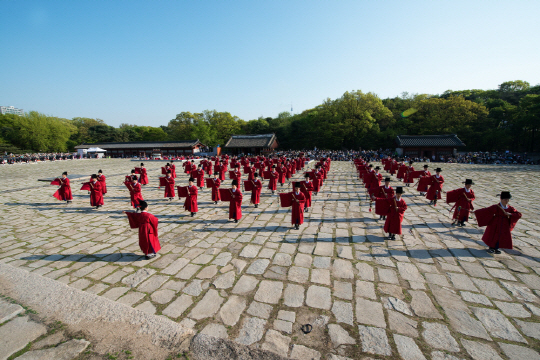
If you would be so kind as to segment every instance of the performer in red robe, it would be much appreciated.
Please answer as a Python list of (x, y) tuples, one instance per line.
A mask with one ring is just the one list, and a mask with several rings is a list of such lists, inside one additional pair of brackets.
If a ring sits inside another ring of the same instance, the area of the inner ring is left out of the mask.
[(371, 177), (368, 189), (372, 192), (376, 190), (381, 186), (382, 174), (379, 173), (380, 167), (378, 166), (376, 166), (373, 173), (371, 173)]
[(231, 179), (232, 180), (236, 180), (239, 184), (241, 183), (241, 179), (240, 164), (236, 164), (233, 168), (232, 172), (229, 174)]
[(172, 171), (168, 169), (165, 179), (166, 183), (165, 188), (164, 198), (169, 198), (169, 201), (173, 201), (172, 200), (175, 196), (175, 180), (172, 176)]
[(277, 182), (280, 183), (281, 186), (283, 186), (285, 181), (286, 181), (286, 169), (281, 165), (283, 164), (278, 164), (276, 170), (278, 174), (278, 178)]
[(215, 171), (214, 175), (212, 189), (212, 202), (213, 200), (215, 205), (216, 204), (221, 200), (220, 196), (219, 189), (221, 182), (221, 181), (219, 178), (219, 173)]
[(144, 186), (144, 185), (148, 184), (149, 181), (148, 180), (147, 171), (145, 167), (144, 168), (144, 163), (142, 163), (141, 162), (139, 183)]
[(304, 207), (306, 200), (305, 196), (301, 191), (301, 186), (300, 182), (293, 183), (294, 190), (295, 191), (291, 192), (293, 199), (292, 203), (291, 222), (294, 226), (297, 231), (299, 229), (299, 225), (303, 225), (304, 215)]
[(475, 214), (479, 227), (487, 226), (482, 239), (489, 248), (488, 253), (495, 254), (501, 254), (499, 248), (509, 249), (513, 248), (511, 232), (514, 228), (518, 221), (523, 215), (508, 203), (511, 198), (510, 192), (502, 192), (500, 195), (500, 203), (475, 211)]
[(258, 173), (254, 173), (254, 179), (250, 181), (253, 183), (253, 188), (251, 194), (251, 200), (250, 202), (255, 205), (253, 206), (258, 209), (258, 205), (260, 202), (260, 198), (262, 187), (262, 183), (259, 179)]
[(403, 222), (404, 213), (407, 209), (407, 206), (404, 200), (402, 199), (403, 189), (402, 187), (397, 187), (395, 193), (396, 193), (395, 197), (389, 198), (377, 198), (377, 202), (381, 205), (383, 205), (379, 207), (385, 207), (387, 208), (386, 212), (388, 213), (385, 223), (384, 228), (384, 232), (389, 233), (388, 240), (395, 240), (395, 235), (401, 235), (402, 233), (401, 223)]
[(107, 193), (106, 178), (102, 173), (102, 170), (99, 170), (98, 173), (98, 180), (100, 183), (102, 190), (103, 195), (105, 195)]
[(409, 160), (409, 165), (406, 170), (404, 176), (404, 182), (408, 188), (410, 185), (410, 184), (414, 183), (414, 180), (411, 173), (415, 171), (414, 167), (412, 166), (413, 162), (412, 159), (410, 162)]
[(225, 181), (226, 179), (227, 165), (225, 164), (225, 160), (221, 160), (221, 163), (219, 167), (220, 179), (221, 181)]
[(232, 190), (231, 188), (232, 195), (232, 199), (229, 205), (229, 219), (233, 219), (236, 224), (240, 218), (241, 220), (242, 214), (241, 207), (243, 196), (239, 188), (237, 188), (238, 184), (237, 180), (232, 180)]
[(70, 185), (70, 181), (67, 177), (68, 173), (64, 172), (59, 180), (60, 184), (60, 188), (58, 189), (58, 193), (61, 200), (66, 201), (68, 205), (69, 204), (72, 203), (73, 198), (71, 189)]
[(96, 174), (93, 174), (91, 177), (90, 188), (91, 186), (90, 195), (90, 204), (97, 209), (104, 205), (103, 195), (101, 185)]
[(467, 179), (464, 183), (465, 187), (451, 191), (447, 193), (447, 203), (454, 201), (449, 201), (449, 199), (455, 200), (455, 204), (451, 210), (454, 209), (453, 220), (452, 226), (456, 224), (461, 227), (465, 226), (465, 222), (468, 222), (469, 218), (470, 211), (475, 209), (472, 202), (475, 200), (475, 196), (474, 191), (470, 188), (474, 184), (472, 179)]
[[(385, 184), (378, 187), (375, 191), (371, 192), (370, 192), (372, 200), (374, 201), (378, 198), (384, 198), (389, 199), (394, 198), (395, 195), (394, 190), (390, 185), (391, 180), (390, 177), (386, 177), (385, 180)], [(383, 215), (383, 214), (377, 212), (377, 206), (375, 212), (380, 216), (379, 220), (385, 220), (387, 215)]]
[(428, 170), (429, 164), (428, 166), (427, 164), (423, 166), (423, 174), (420, 178), (418, 182), (417, 191), (419, 191), (421, 196), (425, 196), (425, 194), (428, 190), (429, 185), (425, 185), (424, 183), (428, 181), (426, 180), (421, 180), (425, 177), (430, 177), (431, 175), (430, 171)]
[(170, 163), (170, 168), (172, 175), (173, 178), (175, 179), (177, 177), (176, 170), (176, 165), (175, 167), (174, 162), (172, 159)]
[(314, 188), (313, 186), (313, 182), (310, 181), (310, 175), (305, 173), (304, 178), (305, 176), (305, 181), (301, 182), (301, 190), (306, 200), (304, 210), (304, 212), (308, 212), (309, 207), (313, 206), (312, 205), (312, 192)]
[(439, 173), (441, 173), (441, 168), (437, 168), (436, 170), (436, 174), (431, 176), (431, 184), (426, 196), (427, 199), (430, 200), (430, 204), (436, 205), (437, 201), (437, 200), (442, 198), (441, 194), (444, 181), (444, 180), (443, 176)]
[(161, 249), (160, 243), (158, 237), (158, 219), (153, 215), (148, 212), (148, 205), (143, 199), (139, 202), (141, 213), (124, 212), (128, 217), (129, 223), (131, 228), (139, 228), (139, 245), (142, 252), (146, 255), (146, 259), (150, 259), (155, 257), (157, 252)]
[(202, 190), (204, 186), (204, 177), (205, 173), (202, 167), (202, 164), (199, 164), (197, 169), (198, 170), (192, 171), (191, 175), (195, 180), (196, 178), (197, 186)]
[(197, 188), (194, 184), (195, 179), (193, 178), (189, 178), (188, 195), (185, 200), (184, 207), (186, 211), (190, 211), (191, 215), (192, 218), (197, 211), (198, 213), (198, 202), (197, 204), (198, 196), (198, 192)]
[(276, 165), (272, 165), (272, 171), (270, 172), (270, 176), (268, 188), (271, 190), (274, 195), (277, 188), (277, 184), (278, 178), (280, 176), (278, 172), (276, 170)]
[(141, 185), (139, 184), (136, 176), (134, 176), (132, 180), (132, 183), (130, 189), (131, 204), (138, 212), (140, 205), (140, 200), (144, 200), (142, 194), (141, 190)]

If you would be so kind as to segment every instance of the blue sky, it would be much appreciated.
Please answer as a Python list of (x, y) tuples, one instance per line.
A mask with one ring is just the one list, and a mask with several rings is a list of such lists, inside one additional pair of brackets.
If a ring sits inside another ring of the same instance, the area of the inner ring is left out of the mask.
[(229, 112), (245, 120), (276, 116), (280, 112), (290, 110), (292, 102), (295, 113), (314, 107), (327, 98), (337, 98), (346, 91), (357, 90), (377, 93), (381, 98), (397, 96), (403, 92), (439, 94), (449, 89), (493, 89), (507, 80), (525, 80), (535, 85), (540, 83), (540, 0), (441, 1), (269, 1), (167, 1), (163, 0), (145, 1), (38, 1), (0, 0), (0, 41), (2, 48), (0, 59), (0, 105), (9, 105), (65, 118), (82, 117), (100, 118), (110, 125), (117, 126), (123, 123), (154, 126), (165, 125), (181, 111), (200, 112), (207, 109)]

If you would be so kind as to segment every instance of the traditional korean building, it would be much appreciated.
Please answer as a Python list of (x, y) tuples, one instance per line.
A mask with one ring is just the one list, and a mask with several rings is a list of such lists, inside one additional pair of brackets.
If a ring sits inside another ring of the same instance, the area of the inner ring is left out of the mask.
[(98, 147), (107, 151), (105, 155), (115, 158), (128, 157), (132, 157), (136, 156), (141, 157), (150, 157), (159, 155), (162, 156), (186, 156), (196, 154), (201, 151), (205, 146), (198, 140), (166, 141), (152, 141), (146, 142), (142, 141), (138, 142), (113, 142), (91, 143), (84, 143), (74, 148), (78, 150)]
[(224, 146), (224, 150), (229, 153), (238, 154), (242, 153), (247, 154), (259, 154), (264, 153), (266, 154), (274, 151), (278, 146), (277, 136), (273, 133), (272, 134), (250, 135), (233, 135)]
[(440, 156), (454, 156), (457, 152), (457, 148), (466, 146), (465, 145), (456, 134), (450, 134), (448, 135), (400, 135), (396, 137), (397, 150), (396, 150), (399, 156), (419, 157), (426, 157), (432, 159), (433, 155), (438, 160)]

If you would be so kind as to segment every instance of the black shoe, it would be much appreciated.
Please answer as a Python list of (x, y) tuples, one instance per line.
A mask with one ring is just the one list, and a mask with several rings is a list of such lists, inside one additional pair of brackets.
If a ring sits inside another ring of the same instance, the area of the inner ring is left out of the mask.
[(219, 202), (215, 201), (214, 204), (217, 204)]
[(69, 200), (68, 199), (67, 204), (71, 204), (73, 202)]
[(304, 212), (308, 212), (308, 208), (306, 208), (305, 207)]
[(258, 208), (258, 204), (255, 204), (255, 208)]
[(496, 254), (501, 254), (501, 251), (499, 249), (495, 249), (494, 252)]
[(296, 230), (299, 230), (299, 224), (296, 224), (295, 227)]
[(148, 260), (151, 259), (157, 256), (156, 255), (155, 253), (150, 253), (152, 254), (148, 254), (144, 257)]
[(493, 254), (497, 251), (495, 250), (497, 249), (491, 248), (487, 250), (488, 253)]
[(394, 233), (391, 238), (391, 240), (395, 240), (396, 239)]
[(238, 223), (238, 220), (236, 219), (233, 221), (236, 223)]
[(191, 217), (193, 217), (195, 213), (193, 212), (191, 212)]
[(275, 194), (275, 192), (276, 191), (272, 190), (272, 194)]

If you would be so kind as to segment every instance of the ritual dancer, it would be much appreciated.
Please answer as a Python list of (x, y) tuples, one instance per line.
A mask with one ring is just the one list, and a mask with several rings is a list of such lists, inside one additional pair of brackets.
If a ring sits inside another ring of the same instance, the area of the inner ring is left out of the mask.
[(139, 211), (140, 203), (141, 200), (144, 200), (142, 194), (141, 190), (142, 190), (141, 186), (138, 182), (137, 176), (133, 176), (132, 181), (131, 187), (128, 189), (130, 190), (131, 204), (137, 211)]
[(127, 183), (131, 183), (133, 176), (136, 176), (136, 170), (134, 169), (132, 169), (130, 173), (131, 174), (129, 174), (125, 176), (124, 185), (127, 181)]
[(174, 164), (174, 160), (171, 160), (170, 165), (170, 171), (171, 169), (172, 177), (175, 179), (177, 177), (176, 170), (176, 166)]
[(70, 185), (70, 181), (67, 177), (68, 173), (67, 172), (63, 172), (61, 178), (58, 178), (50, 184), (58, 185), (60, 186), (53, 196), (59, 200), (64, 201), (68, 204), (72, 203), (73, 198), (71, 189)]
[(258, 205), (260, 202), (260, 198), (262, 187), (262, 183), (259, 179), (259, 177), (258, 173), (254, 173), (253, 175), (254, 179), (252, 180), (247, 180), (252, 183), (251, 201), (250, 202), (255, 205), (253, 206), (258, 209)]
[(102, 206), (104, 205), (103, 195), (101, 185), (96, 174), (92, 174), (91, 179), (92, 179), (89, 184), (90, 186), (90, 205), (95, 208), (98, 209)]
[(397, 166), (398, 168), (397, 177), (399, 181), (401, 181), (405, 178), (405, 174), (407, 170), (408, 167), (407, 166), (402, 159), (398, 164)]
[(371, 177), (368, 189), (370, 193), (371, 193), (377, 190), (381, 185), (381, 181), (383, 178), (382, 174), (379, 173), (380, 167), (376, 166), (373, 173), (371, 173)]
[(103, 174), (101, 169), (100, 171), (99, 169), (98, 174), (98, 180), (100, 183), (102, 190), (103, 195), (105, 195), (107, 193), (106, 178)]
[(305, 180), (299, 184), (301, 184), (301, 190), (304, 195), (306, 199), (304, 210), (304, 212), (308, 212), (308, 210), (312, 205), (312, 192), (314, 188), (312, 183), (314, 182), (310, 181), (310, 175), (308, 174), (304, 174)]
[(241, 179), (240, 164), (234, 164), (236, 165), (232, 166), (233, 168), (234, 169), (229, 172), (229, 176), (231, 180), (235, 180), (239, 183), (237, 184), (241, 184)]
[(195, 179), (193, 178), (189, 178), (189, 184), (187, 188), (187, 194), (186, 199), (184, 203), (184, 206), (185, 210), (190, 212), (191, 213), (191, 217), (193, 217), (196, 212), (198, 212), (198, 202), (197, 204), (198, 196), (198, 192), (197, 188), (194, 184)]
[(197, 168), (196, 170), (192, 171), (191, 175), (195, 180), (196, 178), (197, 186), (202, 190), (204, 186), (204, 177), (205, 173), (202, 167), (202, 164), (200, 163)]
[[(278, 178), (277, 182), (281, 185), (279, 186), (283, 186), (286, 180), (286, 170), (281, 163), (278, 163), (277, 168), (276, 166), (276, 171), (278, 174)], [(273, 167), (275, 167), (274, 165)]]
[(395, 196), (391, 198), (376, 198), (376, 206), (383, 210), (380, 212), (387, 215), (384, 227), (384, 232), (389, 234), (387, 238), (389, 240), (395, 240), (395, 235), (402, 235), (402, 229), (401, 224), (403, 220), (404, 214), (408, 207), (402, 197), (403, 191), (403, 187), (397, 187), (395, 192)]
[(226, 173), (228, 169), (228, 167), (225, 161), (225, 159), (221, 159), (221, 163), (219, 167), (220, 176), (220, 180), (223, 181), (227, 180), (226, 179)]
[(489, 248), (488, 253), (493, 254), (501, 254), (500, 248), (507, 249), (513, 249), (512, 237), (511, 233), (518, 221), (523, 215), (509, 204), (511, 197), (510, 192), (504, 191), (499, 195), (500, 199), (499, 203), (486, 208), (474, 211), (479, 227), (487, 226), (482, 239)]
[(475, 209), (472, 203), (475, 199), (475, 194), (471, 187), (475, 183), (473, 183), (472, 179), (466, 179), (464, 183), (465, 184), (464, 188), (457, 189), (447, 192), (447, 201), (445, 201), (449, 204), (455, 202), (454, 206), (449, 210), (451, 211), (455, 209), (453, 216), (453, 221), (452, 225), (456, 225), (461, 227), (465, 226), (465, 222), (468, 222), (469, 218), (470, 211)]
[(420, 177), (419, 181), (418, 182), (417, 191), (419, 191), (421, 196), (425, 196), (429, 186), (430, 182), (431, 173), (428, 169), (429, 165), (428, 166), (427, 164), (423, 166), (423, 173)]
[(425, 197), (430, 201), (430, 205), (436, 206), (437, 200), (442, 199), (442, 194), (441, 196), (443, 184), (445, 180), (441, 174), (442, 171), (440, 167), (435, 170), (436, 174), (431, 176), (431, 183), (428, 191)]
[(147, 171), (145, 167), (144, 168), (144, 163), (141, 163), (140, 166), (140, 171), (139, 169), (140, 175), (139, 182), (142, 186), (147, 185), (149, 181), (148, 180)]
[(299, 226), (303, 224), (304, 216), (304, 208), (306, 201), (305, 195), (301, 192), (301, 186), (300, 182), (294, 182), (293, 184), (294, 190), (291, 192), (293, 200), (292, 203), (291, 219), (291, 223), (296, 228), (294, 229), (299, 230)]
[[(212, 194), (211, 196), (213, 202), (214, 200), (214, 204), (216, 204), (221, 200), (220, 195), (219, 189), (221, 182), (219, 178), (219, 174), (220, 173), (216, 172), (214, 173), (214, 177), (213, 179), (209, 179), (212, 190)], [(207, 188), (208, 186), (208, 181), (207, 183)]]
[(158, 237), (158, 219), (153, 215), (148, 212), (148, 205), (146, 201), (142, 200), (139, 203), (141, 213), (127, 212), (123, 211), (127, 216), (129, 221), (130, 227), (139, 229), (139, 245), (141, 250), (145, 255), (147, 260), (148, 259), (154, 258), (161, 247)]
[(229, 219), (233, 219), (235, 223), (238, 223), (242, 216), (241, 206), (242, 202), (243, 196), (238, 186), (238, 182), (235, 180), (232, 181), (231, 196), (232, 200), (230, 201), (229, 208)]
[(379, 198), (385, 198), (389, 199), (394, 198), (395, 195), (394, 190), (390, 185), (391, 179), (390, 177), (386, 177), (383, 185), (380, 186), (374, 191), (371, 194), (372, 201), (375, 201), (376, 206), (375, 209), (375, 213), (379, 215), (380, 216), (379, 220), (386, 220), (387, 215), (379, 210), (377, 206), (376, 199)]
[(277, 188), (277, 183), (279, 175), (277, 171), (276, 170), (276, 165), (272, 165), (272, 170), (269, 174), (269, 182), (268, 187), (272, 192), (274, 195)]
[(160, 182), (163, 182), (163, 185), (165, 189), (164, 197), (169, 199), (169, 201), (172, 201), (175, 196), (175, 180), (172, 176), (172, 171), (168, 170), (165, 178), (160, 178)]
[(406, 169), (404, 176), (404, 182), (408, 188), (410, 185), (410, 184), (414, 183), (414, 180), (412, 176), (412, 172), (416, 171), (415, 170), (413, 166), (413, 160), (409, 161), (409, 165)]

